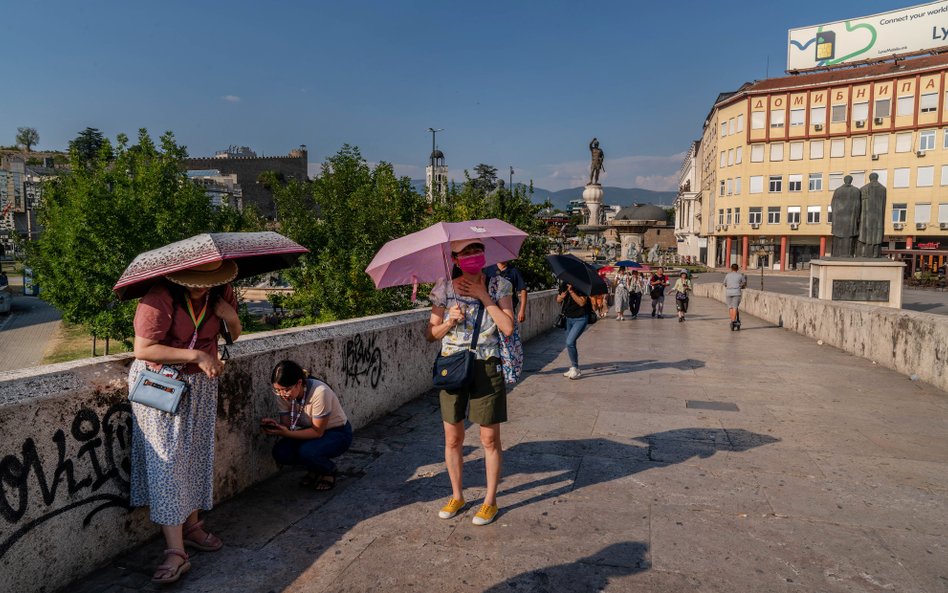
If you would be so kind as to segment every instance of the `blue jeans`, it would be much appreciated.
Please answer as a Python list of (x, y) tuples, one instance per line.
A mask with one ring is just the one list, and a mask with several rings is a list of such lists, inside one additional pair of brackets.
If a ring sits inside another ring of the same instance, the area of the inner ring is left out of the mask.
[(344, 453), (351, 446), (353, 435), (351, 424), (347, 422), (344, 426), (327, 430), (320, 438), (304, 440), (288, 438), (280, 438), (273, 448), (272, 454), (277, 463), (281, 465), (299, 465), (319, 475), (327, 475), (335, 471), (336, 465), (331, 459)]
[(566, 317), (566, 347), (572, 368), (573, 367), (579, 368), (578, 353), (576, 345), (578, 339), (588, 326), (588, 318), (585, 316), (575, 318), (571, 317)]

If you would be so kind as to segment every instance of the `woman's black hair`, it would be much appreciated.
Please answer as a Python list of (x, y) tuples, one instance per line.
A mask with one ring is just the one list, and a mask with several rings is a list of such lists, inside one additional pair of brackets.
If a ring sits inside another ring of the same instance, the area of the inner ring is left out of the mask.
[(282, 360), (274, 368), (271, 375), (271, 384), (277, 384), (283, 387), (292, 387), (301, 380), (306, 380), (308, 376), (307, 372), (296, 362), (289, 360)]
[[(166, 281), (168, 288), (173, 300), (174, 304), (186, 309), (187, 288), (183, 286), (170, 281)], [(223, 295), (226, 285), (221, 285), (210, 288), (208, 303), (208, 310), (213, 312), (217, 302)]]

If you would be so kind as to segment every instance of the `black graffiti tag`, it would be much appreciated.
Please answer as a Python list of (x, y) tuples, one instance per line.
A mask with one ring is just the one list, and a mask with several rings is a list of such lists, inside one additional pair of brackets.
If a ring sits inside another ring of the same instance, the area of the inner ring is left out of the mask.
[(347, 386), (351, 383), (355, 385), (361, 385), (363, 379), (367, 378), (373, 389), (377, 387), (382, 377), (383, 367), (381, 349), (375, 346), (375, 335), (371, 336), (365, 343), (360, 333), (346, 342), (343, 363), (343, 368), (346, 378), (345, 382)]
[[(51, 437), (57, 452), (57, 462), (50, 475), (46, 472), (33, 439), (28, 437), (22, 444), (20, 454), (5, 455), (0, 462), (0, 518), (16, 528), (11, 532), (0, 531), (0, 559), (20, 539), (37, 526), (59, 515), (86, 505), (95, 505), (83, 518), (83, 527), (88, 526), (91, 520), (98, 512), (111, 507), (128, 507), (131, 436), (131, 412), (129, 403), (113, 404), (100, 419), (93, 410), (86, 408), (80, 409), (73, 419), (70, 434), (79, 447), (73, 458), (66, 458), (67, 436), (61, 428)], [(57, 500), (65, 499), (69, 502), (21, 525), (17, 525), (25, 515), (32, 496), (40, 498), (45, 508), (55, 507)], [(65, 485), (65, 495), (59, 488)]]

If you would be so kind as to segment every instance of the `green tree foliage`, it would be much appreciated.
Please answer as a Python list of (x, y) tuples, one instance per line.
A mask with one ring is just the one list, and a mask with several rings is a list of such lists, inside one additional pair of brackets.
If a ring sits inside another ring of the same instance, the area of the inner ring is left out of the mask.
[(485, 194), (493, 190), (497, 184), (497, 168), (487, 164), (482, 163), (474, 167), (474, 178), (467, 177), (477, 190)]
[(38, 144), (40, 140), (38, 132), (35, 128), (29, 127), (17, 127), (16, 144), (23, 146), (27, 153), (31, 152), (32, 147)]
[(130, 146), (126, 135), (119, 135), (115, 147), (94, 130), (88, 129), (69, 145), (72, 172), (47, 183), (38, 217), (44, 231), (37, 241), (30, 244), (28, 255), (46, 299), (61, 311), (65, 320), (81, 324), (94, 336), (126, 340), (133, 335), (132, 322), (136, 302), (118, 302), (111, 289), (131, 260), (139, 253), (204, 232), (223, 230), (258, 230), (262, 226), (254, 213), (241, 214), (225, 208), (215, 212), (202, 188), (188, 181), (181, 166), (187, 150), (176, 143), (170, 131), (162, 136), (158, 147), (145, 130), (140, 130), (136, 144)]
[(373, 169), (368, 166), (357, 148), (344, 145), (337, 154), (326, 160), (319, 176), (307, 182), (293, 181), (284, 185), (273, 175), (266, 182), (272, 185), (282, 233), (312, 250), (301, 261), (302, 265), (287, 274), (297, 291), (286, 305), (291, 308), (301, 308), (308, 312), (311, 320), (322, 321), (368, 315), (410, 308), (410, 288), (402, 287), (377, 291), (364, 270), (385, 242), (420, 229), (426, 201), (414, 191), (408, 178), (397, 178), (391, 165), (383, 162)]

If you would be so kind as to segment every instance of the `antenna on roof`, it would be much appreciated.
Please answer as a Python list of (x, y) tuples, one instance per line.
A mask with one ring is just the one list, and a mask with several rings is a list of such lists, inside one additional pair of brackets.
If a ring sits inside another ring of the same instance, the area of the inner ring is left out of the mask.
[(768, 53), (766, 60), (765, 79), (768, 79), (769, 77), (769, 55)]

